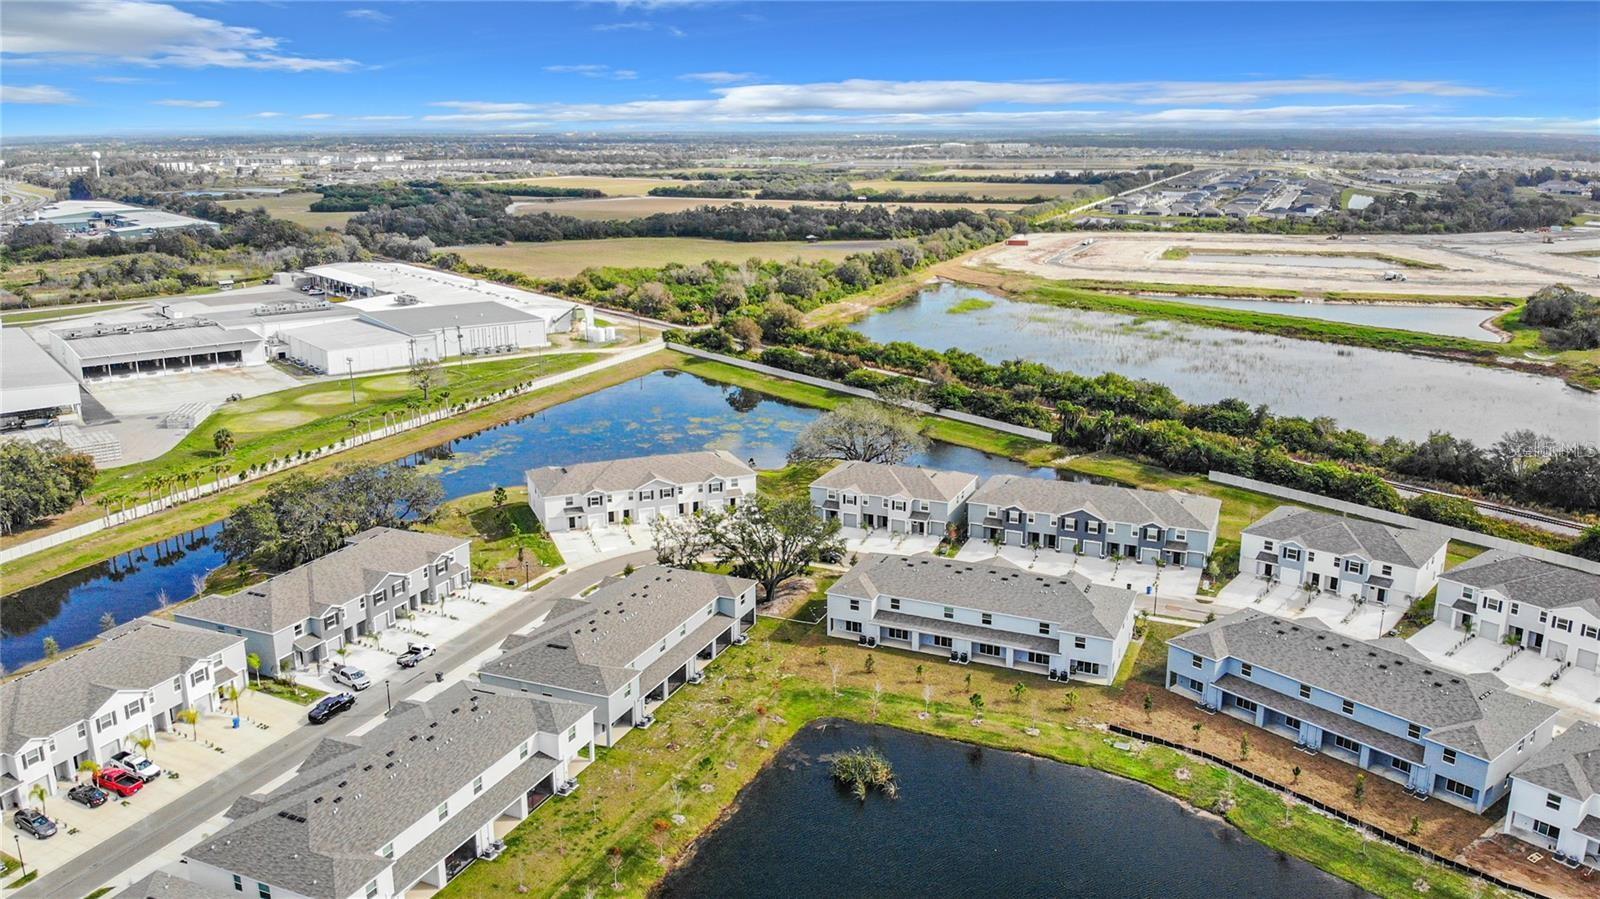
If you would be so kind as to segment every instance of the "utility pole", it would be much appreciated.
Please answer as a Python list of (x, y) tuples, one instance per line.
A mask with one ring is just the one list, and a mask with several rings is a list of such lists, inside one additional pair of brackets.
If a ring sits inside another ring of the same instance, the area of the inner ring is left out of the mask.
[(347, 368), (349, 385), (351, 393), (351, 399), (352, 405), (356, 404), (356, 400), (355, 389), (353, 379), (353, 362), (352, 358), (347, 356)]

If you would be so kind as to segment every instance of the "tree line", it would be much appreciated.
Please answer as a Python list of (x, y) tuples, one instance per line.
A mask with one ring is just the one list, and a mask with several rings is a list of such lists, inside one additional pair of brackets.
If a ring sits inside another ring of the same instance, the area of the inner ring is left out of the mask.
[(85, 453), (73, 451), (59, 441), (49, 440), (36, 443), (22, 440), (6, 440), (0, 443), (0, 532), (11, 533), (28, 527), (46, 518), (66, 511), (79, 502), (96, 478), (96, 467), (92, 457)]

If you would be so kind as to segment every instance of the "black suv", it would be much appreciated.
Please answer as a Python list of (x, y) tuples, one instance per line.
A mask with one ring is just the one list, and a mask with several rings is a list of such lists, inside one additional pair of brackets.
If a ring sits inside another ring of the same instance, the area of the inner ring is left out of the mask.
[(325, 697), (314, 706), (308, 713), (308, 720), (314, 724), (321, 724), (354, 706), (356, 700), (354, 695), (349, 693), (340, 693)]

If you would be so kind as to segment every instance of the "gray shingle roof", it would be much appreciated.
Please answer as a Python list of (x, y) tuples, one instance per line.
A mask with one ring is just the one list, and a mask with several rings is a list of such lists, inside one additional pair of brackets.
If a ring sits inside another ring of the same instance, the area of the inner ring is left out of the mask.
[(540, 496), (582, 495), (597, 490), (609, 492), (631, 490), (657, 480), (680, 485), (697, 483), (716, 477), (728, 478), (754, 475), (754, 471), (726, 451), (718, 450), (647, 456), (561, 466), (549, 466), (532, 470), (527, 474)]
[(879, 464), (853, 460), (843, 462), (814, 481), (812, 486), (838, 490), (850, 490), (864, 495), (881, 496), (903, 496), (911, 499), (948, 502), (975, 484), (978, 479), (975, 474), (919, 468), (911, 466)]
[(889, 596), (993, 612), (1053, 623), (1067, 633), (1109, 638), (1121, 631), (1135, 596), (1126, 590), (1094, 584), (1076, 572), (1060, 577), (1034, 574), (1010, 564), (963, 562), (928, 554), (909, 556), (868, 554), (830, 588), (829, 593), (868, 599)]
[(332, 604), (344, 603), (370, 592), (388, 575), (409, 572), (433, 562), (438, 556), (469, 542), (466, 538), (386, 528), (373, 528), (349, 538), (345, 546), (321, 558), (230, 595), (206, 595), (174, 610), (179, 616), (272, 634), (309, 618), (321, 617)]
[(150, 618), (140, 618), (103, 633), (101, 642), (85, 650), (53, 661), (37, 670), (0, 684), (0, 752), (14, 752), (30, 739), (48, 737), (93, 715), (116, 690), (146, 691), (185, 672), (197, 662), (243, 641), (242, 637), (213, 632), (183, 624)]
[(1600, 576), (1503, 551), (1491, 551), (1482, 554), (1445, 573), (1443, 578), (1480, 589), (1494, 589), (1512, 600), (1541, 608), (1578, 607), (1588, 610), (1591, 614), (1600, 615)]
[(1342, 556), (1357, 555), (1373, 561), (1419, 568), (1448, 543), (1448, 538), (1443, 533), (1391, 527), (1361, 519), (1342, 516), (1322, 511), (1289, 506), (1279, 506), (1261, 519), (1245, 528), (1243, 532), (1278, 541), (1292, 541), (1312, 549)]
[(1587, 722), (1580, 722), (1569, 728), (1558, 736), (1546, 747), (1514, 771), (1513, 776), (1546, 789), (1585, 802), (1600, 792), (1600, 726)]
[(1064, 481), (1051, 481), (1012, 475), (997, 475), (987, 479), (968, 501), (1005, 508), (1014, 506), (1030, 513), (1064, 514), (1080, 509), (1091, 513), (1101, 520), (1136, 524), (1155, 523), (1165, 527), (1206, 530), (1215, 533), (1221, 506), (1220, 500), (1176, 491), (1160, 492), (1113, 486)]
[(237, 895), (234, 891), (204, 886), (173, 875), (158, 871), (135, 882), (120, 892), (116, 893), (116, 899), (234, 899)]
[(655, 565), (637, 569), (633, 574), (610, 581), (585, 598), (559, 604), (535, 632), (503, 643), (504, 653), (481, 667), (483, 673), (600, 696), (612, 694), (641, 673), (630, 666), (640, 655), (719, 597), (736, 598), (755, 585), (751, 580)]
[(1246, 609), (1169, 640), (1169, 644), (1214, 660), (1230, 656), (1428, 728), (1427, 738), (1482, 759), (1493, 759), (1558, 713), (1556, 708), (1508, 693), (1498, 678), (1450, 673), (1381, 642), (1365, 641), (1336, 634), (1313, 619), (1293, 621)]
[(327, 752), (317, 749), (292, 779), (264, 798), (261, 805), (186, 851), (186, 857), (317, 899), (346, 899), (393, 863), (378, 853), (401, 832), (431, 813), (444, 800), (538, 733), (560, 733), (591, 711), (591, 707), (458, 682), (428, 701), (400, 703), (375, 729), (350, 741), (359, 745)]

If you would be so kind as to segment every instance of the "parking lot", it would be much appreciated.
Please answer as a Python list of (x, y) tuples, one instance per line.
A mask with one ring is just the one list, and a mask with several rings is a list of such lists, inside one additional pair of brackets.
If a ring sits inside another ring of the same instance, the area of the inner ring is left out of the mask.
[(1569, 710), (1589, 720), (1600, 722), (1600, 674), (1575, 668), (1562, 671), (1559, 679), (1544, 685), (1561, 667), (1561, 662), (1527, 650), (1515, 652), (1516, 648), (1497, 641), (1475, 636), (1463, 643), (1464, 633), (1454, 629), (1444, 622), (1434, 622), (1411, 637), (1407, 642), (1438, 665), (1465, 673), (1491, 673), (1505, 682), (1513, 691), (1537, 700)]
[(176, 779), (164, 774), (124, 801), (113, 794), (105, 804), (92, 810), (67, 799), (68, 783), (45, 804), (45, 813), (57, 823), (58, 834), (40, 841), (18, 830), (10, 814), (6, 814), (4, 841), (13, 854), (19, 848), (14, 836), (21, 835), (20, 851), (29, 871), (51, 872), (63, 867), (117, 833), (141, 822), (152, 810), (183, 800), (186, 795), (225, 770), (276, 742), (289, 731), (305, 723), (305, 707), (251, 691), (241, 699), (243, 719), (239, 729), (232, 728), (232, 714), (205, 714), (194, 729), (180, 724), (180, 732), (157, 733), (148, 757), (165, 772), (176, 772)]
[(649, 524), (607, 525), (580, 530), (553, 532), (549, 535), (569, 568), (575, 570), (619, 555), (651, 549), (653, 545), (653, 532)]

